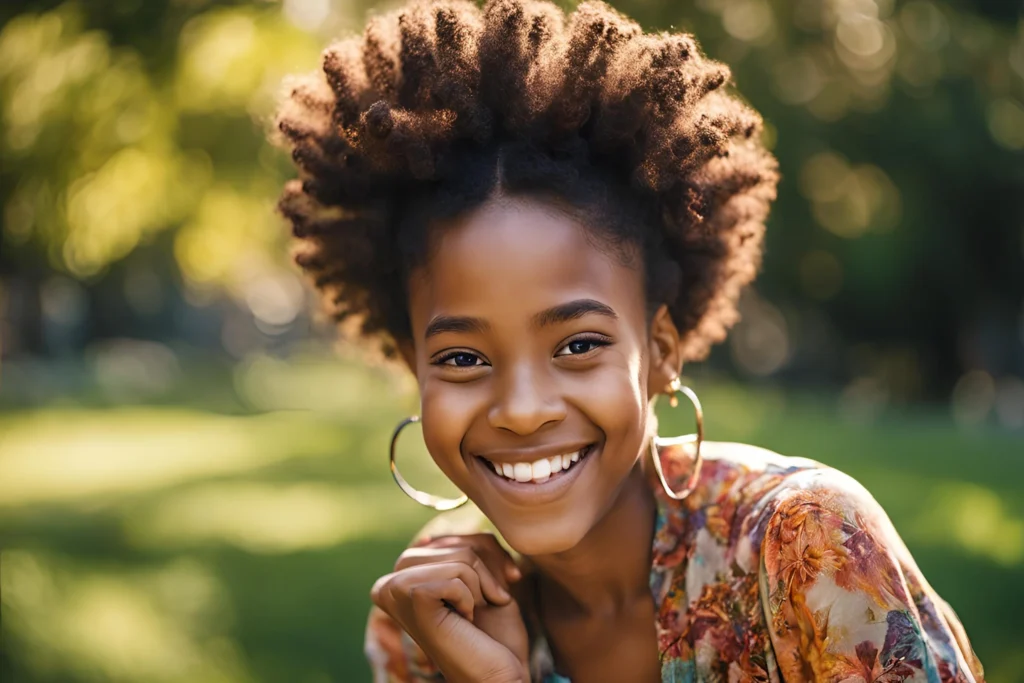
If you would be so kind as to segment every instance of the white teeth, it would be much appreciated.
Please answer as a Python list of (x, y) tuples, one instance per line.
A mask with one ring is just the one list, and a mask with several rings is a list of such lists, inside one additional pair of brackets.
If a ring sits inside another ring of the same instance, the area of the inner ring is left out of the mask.
[(569, 453), (563, 454), (541, 459), (532, 463), (489, 463), (496, 473), (506, 478), (520, 482), (529, 482), (542, 483), (546, 481), (553, 475), (570, 468), (572, 464), (578, 462), (581, 458), (581, 450)]
[(532, 464), (532, 478), (536, 481), (545, 481), (550, 477), (552, 470), (550, 463), (547, 459), (541, 459)]

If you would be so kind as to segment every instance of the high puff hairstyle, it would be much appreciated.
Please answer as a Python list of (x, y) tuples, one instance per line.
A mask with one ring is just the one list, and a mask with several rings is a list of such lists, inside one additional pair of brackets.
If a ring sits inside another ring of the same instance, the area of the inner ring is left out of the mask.
[(294, 81), (278, 112), (277, 124), (299, 170), (299, 179), (288, 182), (279, 205), (300, 244), (295, 259), (322, 293), (335, 320), (390, 355), (411, 336), (406, 289), (410, 272), (429, 258), (431, 224), (474, 208), (496, 195), (537, 197), (567, 209), (596, 234), (599, 243), (643, 267), (649, 312), (666, 303), (682, 338), (684, 360), (702, 359), (738, 318), (736, 303), (742, 288), (754, 278), (760, 264), (765, 220), (778, 183), (776, 159), (761, 145), (761, 117), (726, 90), (731, 76), (728, 67), (704, 57), (692, 35), (648, 33), (601, 2), (583, 2), (571, 15), (543, 0), (489, 0), (482, 9), (465, 0), (414, 0), (401, 10), (371, 19), (362, 35), (329, 46), (323, 54), (322, 70)]

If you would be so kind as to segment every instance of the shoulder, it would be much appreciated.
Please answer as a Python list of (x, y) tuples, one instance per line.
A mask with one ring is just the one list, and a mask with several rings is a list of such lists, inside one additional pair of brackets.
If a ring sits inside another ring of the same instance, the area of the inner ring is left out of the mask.
[(761, 572), (765, 575), (770, 598), (776, 602), (798, 591), (816, 586), (820, 590), (830, 582), (848, 590), (863, 589), (879, 610), (908, 603), (903, 570), (918, 571), (910, 554), (883, 509), (865, 487), (849, 475), (814, 460), (786, 456), (746, 444), (711, 443), (707, 450), (698, 503), (712, 507), (735, 506), (734, 532), (740, 527), (755, 552), (760, 548)]
[[(786, 456), (768, 449), (742, 443), (705, 441), (701, 446), (702, 464), (694, 492), (681, 501), (664, 500), (670, 510), (675, 509), (682, 514), (690, 514), (707, 508), (734, 510), (742, 517), (759, 516), (787, 488), (800, 486), (800, 477), (824, 471), (834, 471), (821, 463), (807, 458)], [(659, 439), (657, 449), (666, 479), (671, 488), (678, 490), (689, 477), (695, 465), (696, 449), (691, 436), (675, 439)]]
[[(899, 680), (921, 676), (934, 681), (983, 681), (985, 676), (962, 626), (952, 609), (929, 585), (882, 507), (863, 485), (849, 475), (814, 460), (786, 456), (746, 444), (711, 442), (703, 445), (704, 467), (692, 501), (681, 503), (697, 532), (694, 540), (713, 539), (724, 546), (733, 566), (754, 573), (777, 665), (786, 681)], [(685, 447), (673, 456), (686, 461)]]
[[(828, 468), (820, 463), (804, 458), (788, 457), (766, 449), (741, 443), (704, 442), (701, 447), (702, 465), (693, 492), (679, 501), (666, 495), (657, 478), (651, 477), (659, 507), (659, 520), (656, 533), (653, 561), (658, 570), (674, 572), (677, 567), (688, 566), (690, 575), (698, 571), (699, 576), (687, 579), (693, 584), (711, 580), (734, 567), (746, 573), (757, 574), (762, 541), (779, 497), (796, 484), (790, 482), (800, 474)], [(696, 452), (692, 438), (682, 437), (678, 439), (658, 439), (657, 449), (667, 484), (673, 490), (679, 490), (690, 477), (694, 467)], [(688, 556), (700, 557), (700, 563), (684, 562)]]
[[(816, 505), (849, 519), (861, 519), (876, 523), (888, 522), (881, 508), (867, 490), (852, 477), (818, 461), (807, 458), (783, 455), (765, 448), (734, 442), (706, 442), (701, 446), (702, 465), (696, 488), (690, 497), (680, 502), (692, 512), (699, 508), (734, 507), (746, 517), (757, 516), (765, 523), (783, 507), (804, 504)], [(673, 486), (686, 479), (693, 467), (695, 452), (692, 442), (669, 440), (658, 446), (669, 484)]]
[(859, 676), (869, 680), (900, 680), (926, 674), (929, 681), (983, 681), (982, 669), (955, 613), (928, 584), (884, 510), (859, 482), (838, 470), (823, 466), (791, 472), (774, 492), (765, 506), (759, 577), (763, 604), (778, 664), (786, 680), (843, 680)]
[[(753, 483), (778, 484), (795, 473), (829, 468), (819, 462), (807, 458), (787, 456), (761, 447), (735, 442), (704, 441), (701, 446), (702, 465), (695, 493), (695, 504), (700, 504), (724, 495), (739, 495)], [(689, 477), (695, 462), (696, 451), (692, 436), (670, 439), (658, 438), (657, 449), (667, 480), (674, 486), (684, 481)], [(772, 488), (765, 488), (761, 493), (767, 495)]]
[(791, 473), (773, 494), (766, 506), (768, 516), (762, 551), (765, 569), (770, 578), (797, 585), (817, 585), (819, 581), (834, 580), (845, 588), (854, 589), (853, 584), (864, 582), (878, 608), (906, 604), (908, 599), (903, 582), (902, 569), (918, 571), (912, 557), (886, 513), (867, 489), (852, 477), (836, 469), (824, 466)]

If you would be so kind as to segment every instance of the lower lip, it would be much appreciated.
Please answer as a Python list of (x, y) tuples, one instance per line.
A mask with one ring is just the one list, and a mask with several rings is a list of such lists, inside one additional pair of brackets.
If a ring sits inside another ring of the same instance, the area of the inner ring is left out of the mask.
[(570, 468), (553, 475), (543, 482), (528, 481), (524, 482), (509, 479), (497, 474), (490, 465), (479, 458), (473, 457), (476, 466), (484, 471), (485, 478), (506, 498), (517, 504), (526, 505), (536, 505), (546, 503), (559, 498), (578, 478), (599, 453), (599, 448), (596, 444), (589, 447), (587, 454)]

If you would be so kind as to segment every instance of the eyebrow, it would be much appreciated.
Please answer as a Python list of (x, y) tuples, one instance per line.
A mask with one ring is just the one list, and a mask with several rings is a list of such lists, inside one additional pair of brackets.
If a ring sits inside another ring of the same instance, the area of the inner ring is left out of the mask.
[(619, 318), (612, 308), (598, 301), (591, 299), (578, 299), (546, 309), (535, 315), (533, 321), (538, 328), (574, 320), (592, 314), (604, 316), (614, 320)]
[(447, 333), (484, 333), (490, 328), (487, 322), (479, 318), (463, 316), (448, 316), (443, 315), (433, 318), (427, 326), (425, 332), (425, 338)]
[[(570, 321), (592, 314), (604, 316), (616, 321), (618, 317), (611, 307), (592, 299), (578, 299), (546, 309), (533, 316), (533, 324), (539, 328)], [(483, 333), (491, 328), (484, 319), (466, 316), (452, 316), (440, 315), (431, 320), (425, 331), (425, 339), (445, 333)]]

